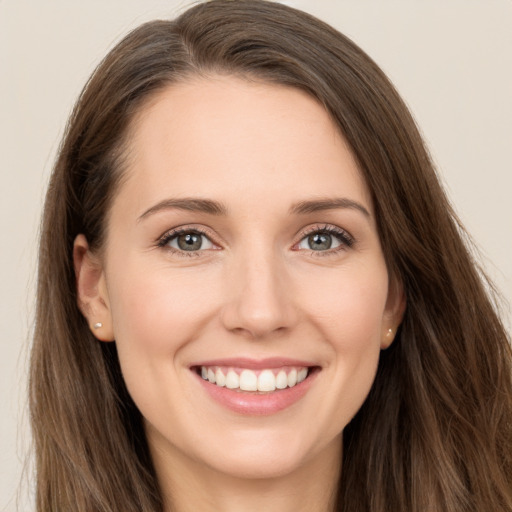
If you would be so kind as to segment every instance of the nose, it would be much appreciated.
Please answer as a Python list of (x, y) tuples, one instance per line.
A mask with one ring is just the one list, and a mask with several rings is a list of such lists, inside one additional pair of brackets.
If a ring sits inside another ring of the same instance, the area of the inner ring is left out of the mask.
[(293, 301), (293, 287), (291, 281), (286, 272), (285, 265), (270, 249), (266, 251), (252, 251), (251, 255), (242, 256), (229, 270), (228, 279), (225, 290), (227, 298), (221, 314), (221, 319), (226, 329), (253, 339), (260, 339), (289, 330), (297, 323), (299, 317), (298, 310)]

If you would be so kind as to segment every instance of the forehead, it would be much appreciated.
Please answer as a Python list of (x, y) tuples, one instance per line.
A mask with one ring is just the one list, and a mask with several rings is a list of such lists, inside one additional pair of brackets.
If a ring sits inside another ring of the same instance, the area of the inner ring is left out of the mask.
[(369, 194), (350, 149), (340, 132), (322, 105), (309, 95), (295, 88), (259, 82), (251, 82), (239, 78), (219, 76), (173, 84), (153, 97), (141, 110), (132, 123), (128, 139), (129, 160), (126, 178), (120, 194), (132, 194), (132, 200), (140, 204), (163, 199), (167, 196), (175, 196), (195, 194), (224, 201), (240, 200), (257, 202), (277, 189), (283, 203), (301, 200), (301, 196), (349, 195), (366, 202), (366, 206), (371, 209)]

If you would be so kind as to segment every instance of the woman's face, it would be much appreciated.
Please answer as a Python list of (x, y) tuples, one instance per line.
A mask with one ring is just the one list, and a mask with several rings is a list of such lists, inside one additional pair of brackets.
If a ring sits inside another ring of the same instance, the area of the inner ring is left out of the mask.
[(82, 304), (91, 324), (103, 322), (95, 334), (102, 340), (115, 339), (123, 375), (129, 391), (144, 419), (150, 447), (157, 461), (179, 460), (236, 476), (265, 477), (283, 475), (319, 460), (338, 457), (343, 429), (363, 403), (374, 379), (380, 350), (390, 344), (404, 307), (400, 288), (391, 284), (380, 246), (371, 198), (349, 148), (323, 108), (310, 96), (291, 88), (220, 77), (173, 85), (156, 96), (139, 115), (132, 126), (126, 174), (109, 213), (107, 242), (100, 262), (89, 253), (83, 237), (76, 240), (76, 260)]

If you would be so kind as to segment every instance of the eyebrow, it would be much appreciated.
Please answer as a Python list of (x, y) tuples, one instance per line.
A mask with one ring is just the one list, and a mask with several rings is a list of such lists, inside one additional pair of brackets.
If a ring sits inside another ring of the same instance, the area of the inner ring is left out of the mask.
[(298, 202), (290, 207), (290, 213), (297, 214), (307, 214), (321, 211), (339, 209), (354, 209), (362, 213), (366, 218), (371, 218), (369, 211), (361, 204), (353, 200), (346, 198), (326, 198), (324, 199), (318, 199)]
[[(138, 222), (151, 215), (165, 210), (174, 209), (204, 213), (218, 216), (223, 215), (227, 215), (227, 208), (221, 203), (210, 199), (194, 198), (170, 198), (162, 201), (151, 207), (138, 217)], [(308, 214), (320, 211), (339, 209), (354, 209), (359, 211), (369, 218), (371, 217), (370, 213), (362, 204), (347, 198), (328, 198), (324, 199), (319, 199), (303, 201), (293, 204), (289, 210), (291, 214)]]
[(174, 209), (196, 212), (200, 212), (212, 215), (227, 215), (227, 208), (221, 203), (209, 199), (193, 198), (170, 198), (162, 201), (153, 206), (140, 215), (137, 220), (138, 222), (151, 215), (165, 210)]

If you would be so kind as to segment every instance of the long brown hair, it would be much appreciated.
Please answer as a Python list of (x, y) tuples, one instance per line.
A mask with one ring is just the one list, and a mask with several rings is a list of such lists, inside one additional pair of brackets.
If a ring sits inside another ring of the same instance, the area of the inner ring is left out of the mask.
[(141, 416), (125, 389), (114, 344), (98, 343), (78, 309), (72, 258), (72, 242), (78, 233), (85, 234), (92, 248), (102, 249), (109, 206), (123, 175), (123, 158), (131, 119), (157, 90), (195, 75), (228, 74), (301, 88), (324, 105), (351, 147), (373, 197), (380, 238), (389, 269), (403, 284), (407, 297), (407, 310), (395, 342), (381, 357), (375, 382), (365, 403), (344, 431), (342, 470), (336, 510), (348, 512), (406, 511), (411, 512), (512, 511), (512, 357), (509, 341), (486, 291), (487, 286), (468, 249), (466, 237), (442, 190), (414, 121), (392, 85), (373, 61), (350, 40), (317, 19), (286, 6), (261, 0), (215, 0), (195, 6), (173, 21), (154, 21), (137, 28), (114, 48), (96, 70), (81, 95), (72, 114), (51, 179), (45, 205), (40, 246), (36, 326), (31, 363), (30, 399), (37, 468), (37, 510), (96, 512), (163, 511), (163, 504), (142, 427)]

